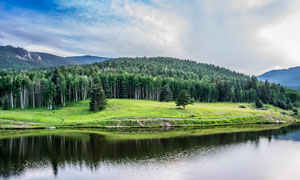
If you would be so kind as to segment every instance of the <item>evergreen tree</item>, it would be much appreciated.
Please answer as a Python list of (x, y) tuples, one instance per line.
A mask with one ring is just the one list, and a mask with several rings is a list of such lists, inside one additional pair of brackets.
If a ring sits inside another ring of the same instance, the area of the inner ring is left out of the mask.
[(122, 82), (121, 80), (120, 87), (120, 98), (124, 98), (123, 99), (128, 97), (127, 92), (125, 80), (123, 80)]
[(103, 87), (105, 94), (107, 98), (111, 98), (111, 89), (109, 85), (109, 81), (107, 76), (104, 80), (105, 81), (101, 81), (103, 82)]
[(97, 76), (96, 75), (93, 79), (92, 91), (91, 98), (90, 107), (90, 111), (97, 112), (103, 109), (104, 109), (107, 104), (107, 100), (104, 92), (100, 78)]
[(257, 98), (257, 94), (255, 90), (256, 89), (252, 89), (252, 87), (249, 91), (249, 102), (251, 102), (252, 103), (253, 101), (254, 103)]
[(185, 106), (189, 104), (193, 104), (191, 102), (190, 96), (186, 90), (182, 90), (184, 91), (181, 91), (176, 101), (176, 106), (183, 106), (183, 109), (185, 109)]
[(173, 95), (171, 90), (168, 84), (164, 85), (161, 91), (160, 96), (160, 100), (161, 102), (165, 102), (172, 101), (172, 99)]
[(56, 92), (54, 96), (53, 95), (53, 100), (54, 102), (52, 103), (59, 104), (60, 100), (60, 94), (57, 92), (60, 92), (61, 78), (60, 69), (57, 67), (55, 67), (52, 75), (51, 80), (55, 86), (56, 90)]

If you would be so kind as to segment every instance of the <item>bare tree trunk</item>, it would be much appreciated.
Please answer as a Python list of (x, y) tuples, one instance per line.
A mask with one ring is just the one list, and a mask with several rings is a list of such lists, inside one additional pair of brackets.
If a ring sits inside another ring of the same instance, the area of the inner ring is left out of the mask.
[(64, 106), (63, 93), (61, 91), (61, 104)]
[(28, 92), (27, 94), (28, 91), (26, 87), (24, 89), (24, 97), (23, 95), (24, 101), (24, 106), (23, 104), (25, 110), (26, 106), (27, 108), (28, 102), (28, 94), (27, 96)]
[(87, 89), (85, 87), (84, 92), (84, 100), (88, 99), (87, 98)]
[(21, 109), (24, 109), (23, 104), (23, 90), (24, 89), (20, 88), (20, 103)]
[(81, 96), (82, 100), (85, 100), (84, 95), (84, 87), (82, 85), (81, 90)]
[(71, 86), (69, 84), (69, 101), (71, 101)]
[(50, 110), (54, 109), (53, 108), (52, 98), (49, 98), (48, 105), (48, 109)]
[(78, 101), (78, 92), (76, 87), (75, 90), (76, 102)]
[(114, 97), (117, 98), (117, 86), (115, 82), (114, 87)]
[(10, 95), (10, 99), (11, 107), (13, 110), (14, 106), (14, 103), (13, 94), (11, 90)]
[(33, 99), (32, 104), (33, 106), (31, 107), (35, 108), (35, 97), (34, 92), (35, 94), (34, 90), (34, 86), (32, 89), (32, 97)]
[(38, 91), (39, 89), (38, 96), (39, 94), (38, 98), (39, 96), (38, 104), (39, 108), (41, 106), (43, 102), (42, 91), (40, 84), (40, 82), (38, 82)]

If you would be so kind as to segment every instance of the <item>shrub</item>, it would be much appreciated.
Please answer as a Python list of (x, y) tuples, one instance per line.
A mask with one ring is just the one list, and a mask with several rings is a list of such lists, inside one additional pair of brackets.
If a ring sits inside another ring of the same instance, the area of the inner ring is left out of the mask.
[(259, 99), (257, 99), (255, 104), (256, 106), (256, 108), (262, 108), (263, 106), (263, 102)]
[(299, 112), (297, 108), (295, 108), (293, 109), (294, 115), (299, 115)]
[(287, 112), (283, 112), (285, 111), (281, 112), (282, 115), (287, 115)]
[(300, 102), (296, 102), (292, 104), (297, 108), (299, 108), (300, 106)]

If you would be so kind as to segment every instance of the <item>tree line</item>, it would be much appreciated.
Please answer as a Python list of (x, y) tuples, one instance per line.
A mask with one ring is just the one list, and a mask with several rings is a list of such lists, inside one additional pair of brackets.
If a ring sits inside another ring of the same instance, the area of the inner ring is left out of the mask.
[(254, 76), (250, 77), (230, 70), (212, 65), (198, 63), (193, 61), (162, 57), (155, 58), (119, 58), (89, 65), (67, 66), (63, 66), (27, 71), (0, 71), (0, 86), (1, 104), (7, 108), (19, 108), (23, 109), (27, 108), (46, 107), (51, 110), (59, 106), (66, 106), (68, 102), (74, 102), (87, 99), (98, 94), (93, 94), (94, 83), (100, 84), (107, 98), (146, 99), (160, 101), (169, 101), (176, 100), (183, 90), (187, 92), (189, 97), (194, 101), (205, 102), (243, 102), (254, 103), (258, 100), (285, 109), (292, 109), (294, 106), (299, 107), (300, 95), (299, 91), (289, 89), (278, 84), (258, 81)]

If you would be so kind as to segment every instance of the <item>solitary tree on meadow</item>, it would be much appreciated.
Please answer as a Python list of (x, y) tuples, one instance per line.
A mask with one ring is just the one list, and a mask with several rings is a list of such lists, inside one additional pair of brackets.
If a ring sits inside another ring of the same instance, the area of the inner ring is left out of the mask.
[(181, 91), (176, 101), (176, 106), (183, 106), (183, 109), (185, 109), (185, 106), (189, 104), (192, 104), (192, 102), (190, 98), (190, 96), (186, 90), (182, 90), (184, 91)]

